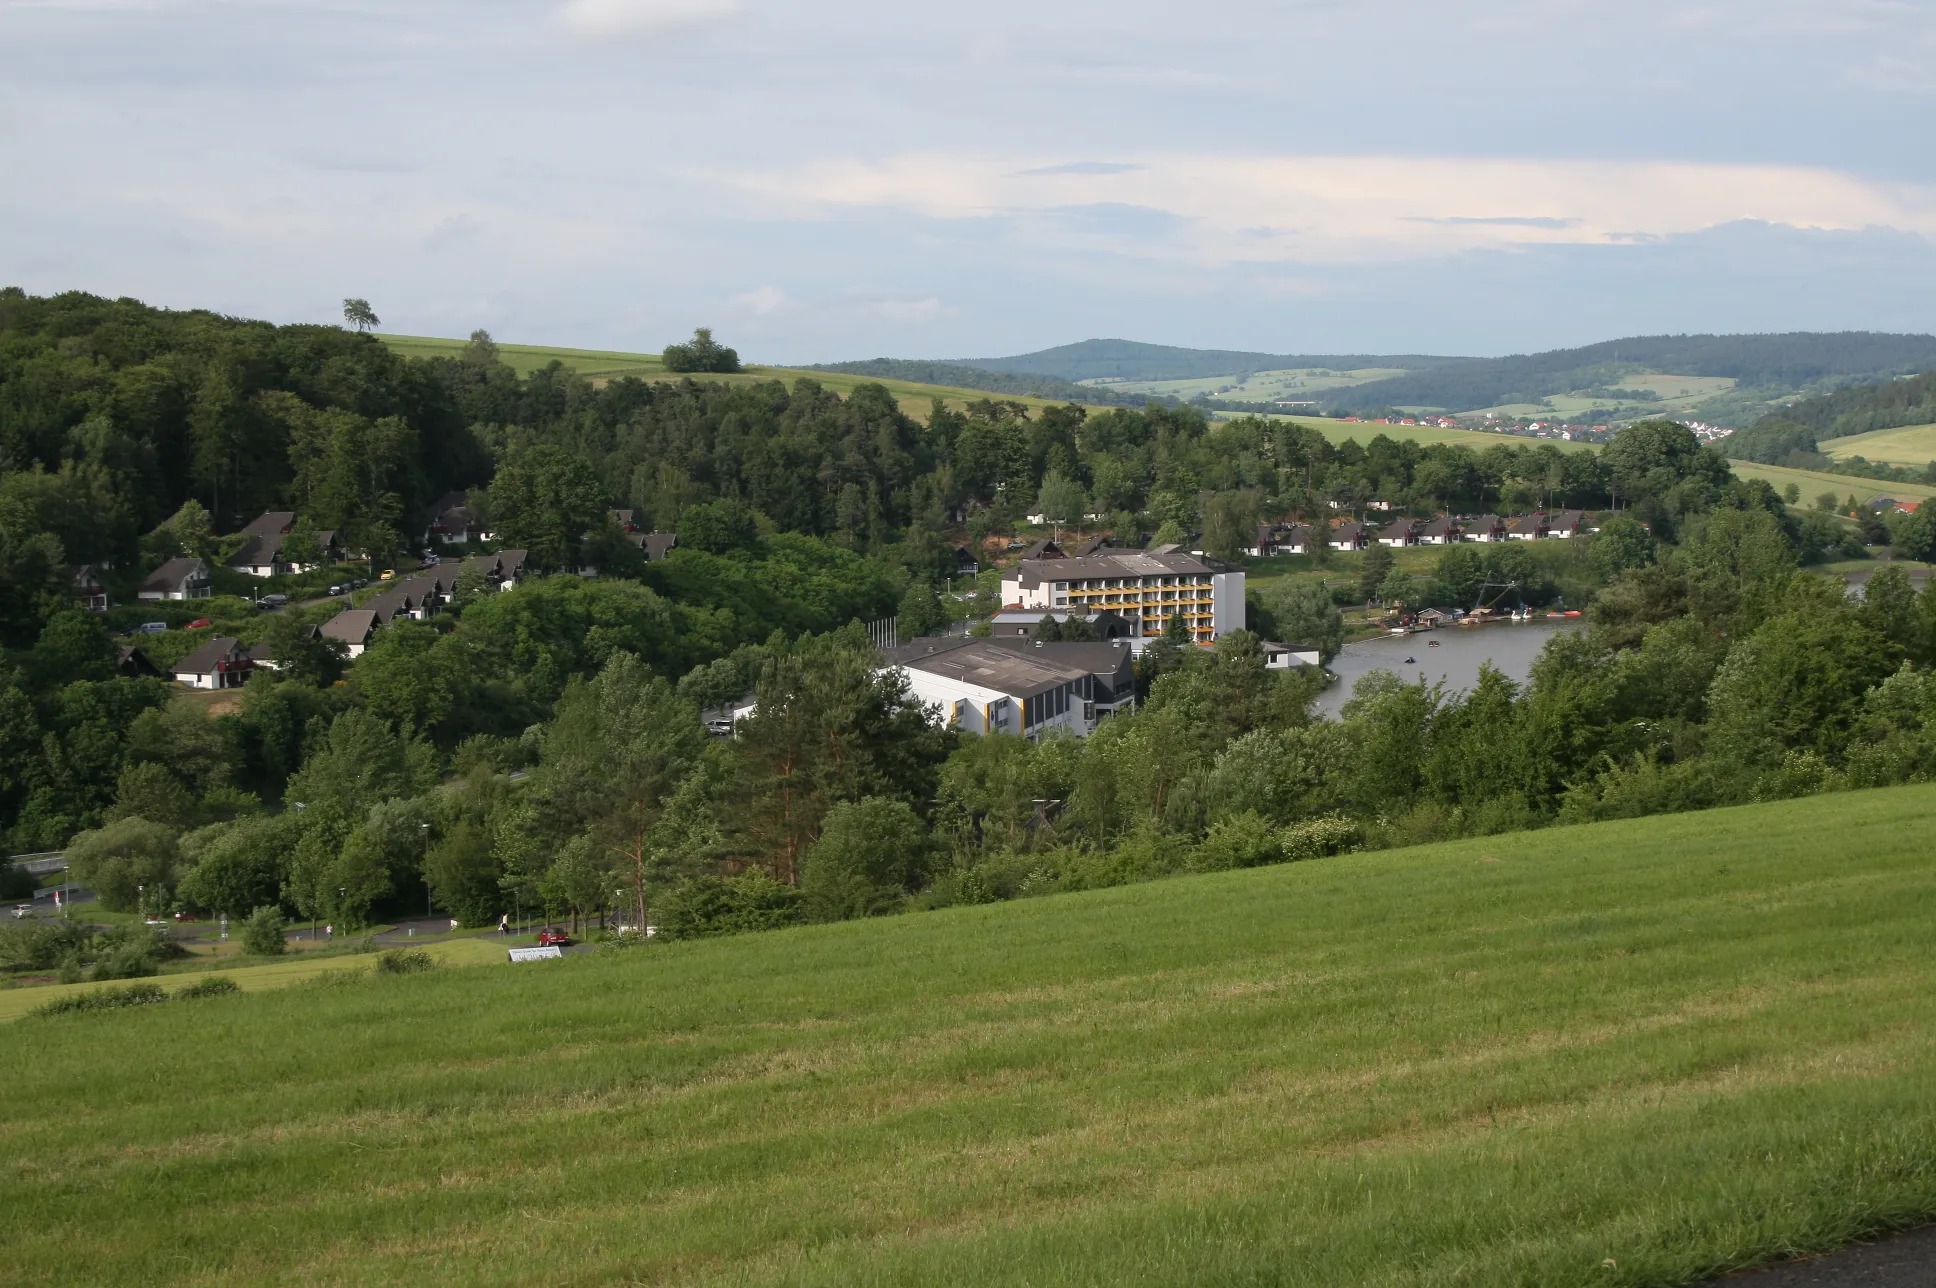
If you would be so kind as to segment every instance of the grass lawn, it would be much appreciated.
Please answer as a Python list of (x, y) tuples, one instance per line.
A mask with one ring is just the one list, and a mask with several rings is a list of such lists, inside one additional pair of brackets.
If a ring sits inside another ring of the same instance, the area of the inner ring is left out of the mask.
[(1935, 785), (1425, 847), (1006, 904), (486, 970), (455, 970), (12, 1024), (0, 1046), (0, 1201), (9, 1215), (6, 1279), (12, 1284), (418, 1283), (1666, 1285), (1936, 1215), (1936, 865), (1926, 841)]
[(1839, 460), (1859, 455), (1873, 462), (1918, 467), (1936, 459), (1936, 423), (1877, 431), (1826, 441), (1819, 445), (1823, 452)]

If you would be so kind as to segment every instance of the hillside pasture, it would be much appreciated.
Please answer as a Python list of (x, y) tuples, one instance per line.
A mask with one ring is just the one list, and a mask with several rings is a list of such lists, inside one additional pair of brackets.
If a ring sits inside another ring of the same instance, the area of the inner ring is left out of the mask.
[(9, 1215), (10, 1284), (920, 1284), (1651, 1285), (1664, 1287), (1936, 1216), (1936, 865), (1924, 840), (1936, 785), (1449, 843), (1052, 897), (522, 965), (299, 987), (159, 1007), (21, 1020), (0, 1044), (0, 1199)]
[(1279, 398), (1302, 398), (1328, 391), (1406, 374), (1401, 368), (1370, 368), (1346, 370), (1323, 368), (1294, 368), (1191, 379), (1123, 382), (1099, 379), (1082, 382), (1118, 392), (1175, 397), (1186, 401), (1201, 395), (1227, 398), (1235, 401), (1264, 402)]
[(1792, 481), (1800, 487), (1803, 505), (1809, 505), (1820, 492), (1833, 491), (1842, 501), (1852, 494), (1860, 505), (1878, 496), (1921, 499), (1936, 495), (1936, 486), (1910, 483), (1887, 483), (1875, 480), (1808, 470), (1802, 470), (1731, 459), (1730, 464), (1738, 477), (1765, 479), (1779, 490)]
[[(1030, 396), (1000, 395), (981, 391), (848, 374), (747, 364), (745, 371), (734, 374), (694, 374), (692, 379), (737, 384), (776, 380), (809, 379), (845, 397), (863, 383), (886, 386), (904, 412), (924, 418), (936, 398), (958, 410), (975, 401), (992, 398), (1023, 403), (1036, 410), (1062, 404), (1057, 400)], [(650, 381), (686, 378), (666, 371), (659, 355), (498, 343), (499, 358), (523, 376), (556, 360), (595, 381), (631, 376)], [(459, 339), (382, 335), (378, 338), (403, 355), (421, 358), (459, 356), (467, 342)]]
[(1822, 452), (1840, 461), (1859, 456), (1873, 462), (1899, 466), (1920, 467), (1936, 460), (1936, 424), (1925, 424), (1878, 431), (1824, 441), (1818, 445)]

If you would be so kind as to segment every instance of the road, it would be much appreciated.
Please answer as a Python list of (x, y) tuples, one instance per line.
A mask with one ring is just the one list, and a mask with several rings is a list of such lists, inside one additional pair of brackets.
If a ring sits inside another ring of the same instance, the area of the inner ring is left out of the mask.
[(1929, 1225), (1871, 1243), (1859, 1244), (1821, 1256), (1729, 1276), (1708, 1282), (1703, 1288), (1936, 1288), (1936, 1225)]

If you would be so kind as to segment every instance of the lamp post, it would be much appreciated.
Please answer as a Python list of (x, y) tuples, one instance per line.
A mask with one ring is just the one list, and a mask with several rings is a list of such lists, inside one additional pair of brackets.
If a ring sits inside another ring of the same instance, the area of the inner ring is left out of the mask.
[[(426, 859), (429, 842), (429, 837), (431, 828), (429, 822), (422, 822), (420, 826), (420, 833), (423, 839)], [(431, 916), (433, 912), (432, 903), (432, 896), (426, 872), (425, 880), (426, 888), (426, 917)]]

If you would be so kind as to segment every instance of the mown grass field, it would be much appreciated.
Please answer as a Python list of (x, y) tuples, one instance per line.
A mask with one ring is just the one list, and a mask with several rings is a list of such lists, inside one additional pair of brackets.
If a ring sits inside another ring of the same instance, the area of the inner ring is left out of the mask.
[[(261, 964), (223, 969), (173, 973), (151, 980), (173, 993), (218, 973), (246, 992), (283, 988), (306, 983), (333, 972), (369, 971), (375, 963), (377, 954), (311, 955), (298, 951), (281, 960), (261, 960)], [(124, 982), (53, 984), (0, 990), (0, 1022), (23, 1019), (36, 1008), (63, 997), (126, 986)], [(494, 939), (463, 939), (421, 945), (442, 966), (466, 966), (507, 963), (504, 946)], [(6, 1030), (13, 1038), (20, 1038), (20, 1030)]]
[(1792, 481), (1800, 487), (1803, 506), (1812, 505), (1814, 498), (1822, 492), (1833, 491), (1842, 501), (1852, 494), (1860, 505), (1876, 497), (1885, 495), (1900, 498), (1925, 498), (1936, 495), (1936, 487), (1911, 483), (1888, 483), (1850, 476), (1795, 469), (1736, 460), (1730, 462), (1734, 473), (1740, 477), (1765, 479), (1779, 490)]
[[(741, 373), (729, 375), (700, 375), (694, 379), (732, 383), (809, 378), (845, 397), (861, 384), (873, 383), (886, 386), (906, 414), (924, 419), (935, 397), (958, 410), (971, 401), (994, 398), (1020, 402), (1037, 409), (1061, 404), (1059, 400), (994, 393), (842, 373), (750, 365)], [(676, 375), (666, 372), (658, 355), (498, 343), (500, 358), (523, 377), (556, 359), (593, 381), (631, 375), (645, 380), (678, 379)], [(395, 350), (410, 357), (458, 356), (467, 342), (457, 339), (384, 335), (378, 337)]]
[(1936, 1214), (1936, 867), (1926, 840), (1936, 787), (1924, 786), (1426, 847), (1005, 904), (503, 968), (459, 970), (9, 1024), (0, 1045), (0, 1203), (8, 1216), (4, 1276), (10, 1284), (413, 1283), (1669, 1285)]
[(1936, 423), (1878, 431), (1825, 441), (1819, 445), (1823, 452), (1841, 461), (1859, 455), (1870, 461), (1903, 466), (1920, 467), (1936, 459)]

